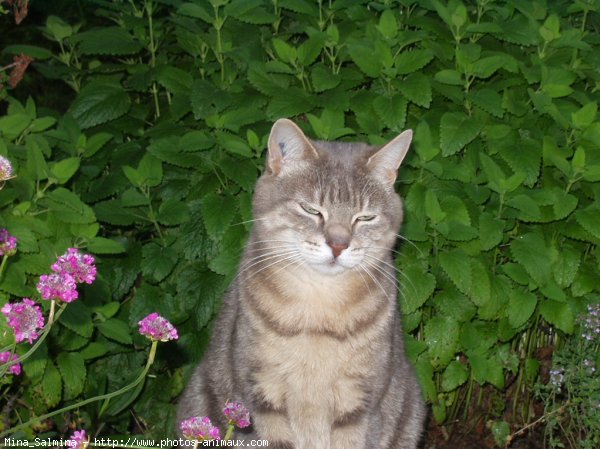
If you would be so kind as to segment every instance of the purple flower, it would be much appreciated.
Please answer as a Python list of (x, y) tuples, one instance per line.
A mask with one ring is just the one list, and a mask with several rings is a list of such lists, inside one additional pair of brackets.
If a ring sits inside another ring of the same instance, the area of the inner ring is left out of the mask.
[(180, 422), (180, 428), (185, 438), (193, 440), (220, 440), (220, 432), (218, 428), (213, 425), (208, 417), (193, 417)]
[(11, 164), (9, 160), (4, 157), (0, 155), (0, 182), (7, 180), (13, 177), (13, 169)]
[(250, 426), (250, 419), (249, 412), (243, 404), (239, 402), (227, 402), (223, 410), (224, 415), (228, 418), (230, 424), (232, 424), (239, 428), (244, 428)]
[(75, 279), (69, 273), (55, 273), (53, 274), (40, 276), (40, 280), (37, 286), (37, 290), (39, 291), (43, 299), (48, 300), (59, 300), (68, 303), (72, 302), (78, 298), (78, 294), (76, 287)]
[(59, 274), (66, 273), (71, 275), (74, 279), (76, 283), (83, 283), (92, 284), (96, 277), (96, 268), (94, 264), (95, 260), (91, 255), (80, 253), (78, 249), (74, 248), (69, 248), (66, 253), (59, 257), (58, 260), (50, 267), (53, 271)]
[(152, 313), (140, 321), (139, 322), (139, 333), (153, 340), (165, 342), (170, 340), (174, 340), (178, 339), (178, 335), (177, 331), (171, 323), (157, 313)]
[(82, 430), (78, 431), (75, 431), (69, 440), (68, 446), (72, 449), (85, 449), (88, 445), (89, 441), (86, 434), (86, 430)]
[(40, 306), (28, 298), (24, 298), (22, 302), (6, 304), (2, 307), (1, 312), (7, 317), (9, 326), (14, 330), (16, 342), (18, 343), (27, 339), (30, 344), (39, 337), (38, 330), (44, 327), (44, 318)]
[(0, 231), (0, 256), (11, 256), (15, 254), (17, 246), (17, 240), (15, 236), (10, 235), (6, 229), (2, 228)]
[[(12, 354), (12, 357), (10, 351), (6, 351), (8, 352), (4, 352), (0, 353), (0, 364), (6, 364), (9, 360), (15, 360), (19, 358), (16, 354)], [(16, 375), (19, 375), (21, 372), (21, 364), (17, 363), (12, 365), (8, 368), (8, 373)]]
[(582, 337), (588, 341), (593, 341), (600, 338), (600, 304), (591, 304), (587, 306), (587, 314), (580, 317), (579, 322), (582, 328)]

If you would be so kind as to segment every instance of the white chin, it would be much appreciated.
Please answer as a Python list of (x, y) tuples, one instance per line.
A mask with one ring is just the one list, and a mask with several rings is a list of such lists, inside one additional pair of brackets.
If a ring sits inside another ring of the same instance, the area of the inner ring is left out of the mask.
[(322, 274), (329, 275), (335, 275), (339, 274), (348, 270), (348, 268), (341, 265), (337, 260), (332, 263), (315, 263), (310, 265), (314, 270)]

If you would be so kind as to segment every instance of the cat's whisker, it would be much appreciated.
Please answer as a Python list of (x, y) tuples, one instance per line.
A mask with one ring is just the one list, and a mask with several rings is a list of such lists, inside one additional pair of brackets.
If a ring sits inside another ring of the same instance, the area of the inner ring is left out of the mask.
[[(360, 264), (359, 265), (363, 270), (380, 289), (384, 295), (384, 296), (388, 297), (388, 293), (383, 286), (379, 280), (368, 270)], [(369, 265), (368, 262), (367, 265)]]
[(286, 257), (276, 260), (275, 261), (270, 263), (266, 266), (259, 269), (258, 271), (251, 273), (249, 277), (255, 276), (262, 272), (263, 271), (273, 266), (286, 261), (297, 258), (300, 256), (297, 254), (293, 254)]
[[(381, 263), (388, 267), (392, 269), (405, 279), (410, 285), (413, 289), (416, 292), (416, 288), (414, 284), (410, 278), (402, 271), (391, 264), (387, 262), (373, 256), (366, 254), (364, 255), (371, 258), (369, 260), (373, 260), (379, 263)], [(396, 283), (398, 283), (398, 279), (394, 278)], [(387, 275), (390, 276), (389, 273), (386, 272)], [(397, 291), (400, 291), (399, 287)], [(379, 265), (378, 268), (380, 268)]]
[(294, 244), (285, 244), (287, 245), (271, 246), (259, 248), (253, 248), (247, 249), (248, 253), (265, 252), (280, 249), (289, 249), (296, 248), (298, 247)]
[(274, 242), (283, 243), (293, 243), (295, 244), (296, 242), (292, 240), (274, 239), (269, 239), (267, 240), (250, 241), (246, 244), (249, 245), (255, 245), (265, 243), (276, 243)]
[(255, 266), (268, 261), (279, 257), (297, 253), (297, 250), (288, 250), (286, 251), (278, 251), (265, 255), (261, 255), (256, 257), (252, 259), (247, 263), (240, 267), (240, 272), (239, 270), (238, 276), (247, 271)]
[(412, 246), (418, 251), (421, 256), (423, 256), (425, 255), (421, 249), (413, 242), (411, 240), (400, 234), (395, 234), (399, 239), (406, 242)]
[(260, 217), (262, 218), (257, 218), (240, 222), (231, 224), (231, 226), (235, 226), (245, 224), (256, 222), (257, 221), (266, 220), (270, 219), (267, 217)]
[(365, 259), (365, 262), (370, 266), (376, 270), (389, 281), (393, 283), (393, 284), (397, 291), (399, 288), (399, 283), (398, 279), (394, 276), (393, 276), (379, 265), (379, 264), (368, 259)]
[(369, 293), (369, 296), (372, 296), (372, 294), (369, 283), (367, 281), (363, 275), (362, 272), (364, 269), (361, 265), (362, 264), (360, 264), (353, 268), (353, 270), (357, 272), (361, 278), (364, 284), (367, 288)]
[[(303, 260), (298, 254), (296, 258), (291, 258), (291, 261), (278, 269), (272, 273), (266, 278), (269, 279), (274, 276), (281, 271), (287, 268), (296, 264), (300, 266), (305, 262)], [(287, 258), (287, 260), (290, 260), (290, 258)]]

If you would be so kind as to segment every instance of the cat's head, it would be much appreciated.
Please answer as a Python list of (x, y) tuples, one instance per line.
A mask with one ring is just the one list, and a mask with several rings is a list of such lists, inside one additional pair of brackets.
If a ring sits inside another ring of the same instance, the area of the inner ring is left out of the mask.
[(282, 267), (309, 267), (323, 274), (334, 275), (352, 270), (367, 269), (382, 260), (387, 260), (402, 221), (402, 203), (394, 188), (398, 168), (408, 150), (412, 136), (411, 130), (405, 131), (383, 147), (374, 147), (360, 143), (311, 141), (292, 121), (281, 119), (274, 124), (269, 138), (266, 170), (257, 183), (254, 197), (255, 245), (250, 251), (261, 251), (250, 255), (257, 258), (263, 256), (263, 264), (272, 263)]

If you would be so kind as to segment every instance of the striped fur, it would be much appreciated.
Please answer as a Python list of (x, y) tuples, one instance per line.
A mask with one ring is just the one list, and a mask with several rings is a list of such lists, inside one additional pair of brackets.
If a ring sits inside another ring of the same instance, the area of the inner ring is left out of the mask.
[(379, 149), (362, 144), (311, 142), (290, 121), (278, 121), (274, 126), (269, 145), (268, 167), (257, 183), (253, 206), (256, 220), (237, 276), (231, 286), (215, 324), (211, 345), (181, 398), (177, 421), (193, 416), (210, 416), (213, 421), (225, 426), (220, 411), (227, 399), (242, 401), (251, 412), (253, 426), (235, 437), (268, 439), (271, 447), (291, 449), (411, 449), (417, 446), (425, 413), (419, 387), (405, 355), (396, 297), (396, 278), (391, 253), (402, 218), (402, 203), (392, 187), (396, 171), (408, 147), (406, 136)]

